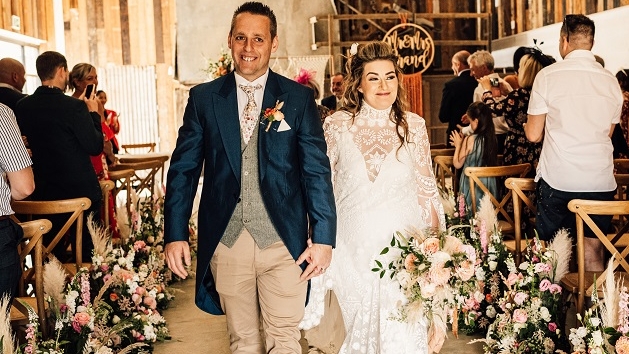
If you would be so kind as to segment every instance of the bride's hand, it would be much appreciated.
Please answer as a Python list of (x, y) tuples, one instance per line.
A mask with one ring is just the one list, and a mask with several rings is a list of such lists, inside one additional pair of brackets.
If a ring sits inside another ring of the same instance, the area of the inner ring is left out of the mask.
[(302, 273), (300, 280), (308, 280), (316, 276), (323, 274), (330, 264), (332, 257), (332, 246), (323, 244), (319, 244), (313, 243), (312, 246), (309, 245), (296, 261), (297, 266), (301, 264), (305, 261), (309, 263), (305, 270)]

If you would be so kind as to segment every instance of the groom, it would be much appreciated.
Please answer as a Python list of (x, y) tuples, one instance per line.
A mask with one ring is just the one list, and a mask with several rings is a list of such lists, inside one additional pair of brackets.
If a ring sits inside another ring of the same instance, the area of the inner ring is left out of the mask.
[[(228, 41), (236, 72), (192, 88), (169, 169), (165, 208), (165, 253), (168, 266), (175, 274), (185, 278), (188, 274), (182, 261), (189, 266), (188, 224), (200, 175), (204, 170), (203, 187), (198, 215), (199, 235), (196, 287), (196, 305), (210, 314), (226, 314), (232, 353), (301, 353), (298, 324), (303, 317), (308, 288), (308, 279), (323, 273), (330, 263), (336, 232), (336, 213), (330, 178), (331, 174), (323, 133), (312, 91), (306, 87), (276, 74), (268, 69), (270, 55), (278, 49), (277, 24), (273, 11), (267, 6), (257, 2), (247, 2), (240, 6), (233, 15)], [(307, 247), (308, 223), (312, 227), (311, 246)], [(260, 113), (277, 106), (278, 110), (273, 115)], [(260, 336), (260, 322), (265, 334)]]

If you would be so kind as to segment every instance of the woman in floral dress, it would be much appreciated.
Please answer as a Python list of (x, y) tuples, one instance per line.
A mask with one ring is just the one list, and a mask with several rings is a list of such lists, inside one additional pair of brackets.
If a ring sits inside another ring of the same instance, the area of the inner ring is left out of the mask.
[(512, 165), (524, 163), (530, 163), (533, 167), (529, 173), (529, 177), (533, 177), (541, 153), (542, 143), (535, 143), (529, 142), (525, 135), (523, 124), (527, 122), (527, 113), (532, 84), (538, 72), (544, 67), (551, 64), (555, 60), (550, 57), (546, 56), (534, 48), (533, 53), (524, 55), (520, 61), (520, 65), (518, 75), (519, 88), (512, 91), (502, 100), (496, 100), (492, 95), (491, 90), (491, 86), (489, 77), (484, 77), (479, 80), (485, 91), (482, 97), (484, 103), (487, 104), (494, 114), (498, 116), (504, 116), (509, 129), (505, 141), (504, 156), (504, 165)]

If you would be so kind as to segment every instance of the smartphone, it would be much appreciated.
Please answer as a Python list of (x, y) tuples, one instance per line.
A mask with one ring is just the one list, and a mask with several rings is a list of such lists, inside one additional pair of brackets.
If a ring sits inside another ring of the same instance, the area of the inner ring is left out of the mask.
[(95, 89), (95, 84), (88, 84), (85, 91), (85, 97), (88, 99), (90, 99)]

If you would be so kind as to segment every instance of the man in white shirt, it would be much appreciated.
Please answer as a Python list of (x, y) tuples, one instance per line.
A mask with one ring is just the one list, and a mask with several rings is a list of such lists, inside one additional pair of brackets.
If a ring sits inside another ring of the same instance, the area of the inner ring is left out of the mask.
[[(536, 77), (532, 89), (525, 132), (528, 139), (533, 142), (544, 140), (536, 177), (538, 183), (536, 229), (541, 240), (550, 240), (558, 229), (565, 227), (575, 231), (575, 217), (566, 206), (571, 199), (612, 200), (616, 189), (616, 184), (613, 174), (613, 149), (610, 138), (615, 126), (619, 121), (623, 101), (621, 92), (615, 77), (597, 63), (591, 51), (594, 41), (595, 27), (593, 21), (583, 15), (567, 15), (560, 32), (559, 51), (564, 60), (542, 69)], [(604, 247), (597, 238), (586, 238), (585, 249), (587, 262), (585, 271), (599, 271), (604, 269)], [(594, 221), (604, 231), (610, 227), (611, 217), (593, 217)], [(586, 228), (586, 236), (592, 231)]]

